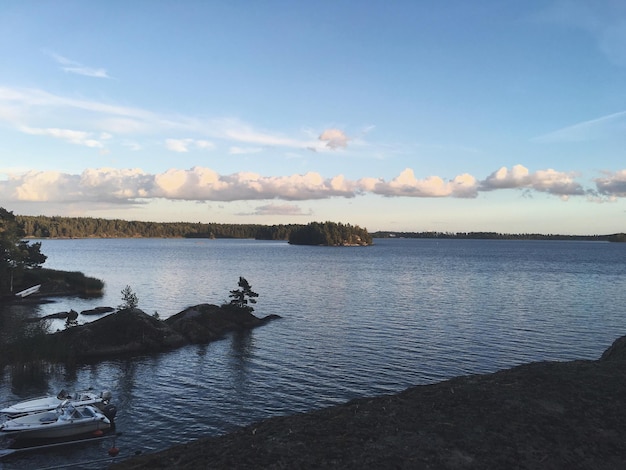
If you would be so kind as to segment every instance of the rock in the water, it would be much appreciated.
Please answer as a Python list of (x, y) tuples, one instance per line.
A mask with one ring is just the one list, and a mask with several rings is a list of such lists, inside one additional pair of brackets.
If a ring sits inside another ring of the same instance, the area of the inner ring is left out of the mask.
[(81, 315), (96, 315), (100, 314), (109, 313), (115, 310), (114, 308), (110, 307), (96, 307), (96, 308), (80, 311)]

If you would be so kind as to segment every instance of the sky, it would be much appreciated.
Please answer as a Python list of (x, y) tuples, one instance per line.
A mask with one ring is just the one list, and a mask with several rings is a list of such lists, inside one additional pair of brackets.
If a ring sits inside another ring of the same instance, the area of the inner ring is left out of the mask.
[(81, 0), (0, 0), (0, 206), (21, 215), (115, 218), (144, 221), (255, 224), (302, 224), (326, 221), (349, 223), (372, 231), (541, 233), (593, 235), (626, 232), (626, 2), (619, 0), (526, 1), (477, 0), (245, 1)]

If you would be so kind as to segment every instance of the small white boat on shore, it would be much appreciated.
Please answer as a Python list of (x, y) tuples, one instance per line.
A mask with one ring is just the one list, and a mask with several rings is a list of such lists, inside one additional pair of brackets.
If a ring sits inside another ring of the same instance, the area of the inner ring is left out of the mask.
[(28, 414), (23, 416), (7, 420), (0, 427), (0, 434), (10, 436), (16, 439), (49, 439), (70, 437), (100, 431), (108, 430), (111, 426), (111, 421), (95, 407), (90, 405), (80, 406), (75, 406), (67, 399), (54, 410)]
[(94, 405), (101, 408), (109, 403), (111, 398), (111, 393), (108, 391), (104, 391), (99, 394), (89, 391), (85, 391), (72, 393), (68, 393), (63, 390), (56, 396), (51, 395), (43, 397), (35, 398), (20, 402), (5, 408), (0, 409), (0, 413), (4, 414), (12, 418), (39, 412), (53, 410), (66, 400), (68, 400), (75, 406)]

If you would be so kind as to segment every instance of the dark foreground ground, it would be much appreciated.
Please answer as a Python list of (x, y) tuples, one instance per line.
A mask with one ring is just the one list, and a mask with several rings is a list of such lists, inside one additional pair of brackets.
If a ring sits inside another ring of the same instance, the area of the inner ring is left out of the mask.
[(626, 468), (626, 337), (618, 339), (599, 361), (548, 362), (528, 364), (492, 374), (461, 377), (431, 385), (417, 386), (395, 395), (355, 400), (343, 405), (303, 414), (268, 419), (226, 435), (201, 439), (154, 454), (143, 455), (115, 464), (112, 468), (118, 470), (141, 469), (316, 469), (320, 468), (351, 469), (619, 469)]

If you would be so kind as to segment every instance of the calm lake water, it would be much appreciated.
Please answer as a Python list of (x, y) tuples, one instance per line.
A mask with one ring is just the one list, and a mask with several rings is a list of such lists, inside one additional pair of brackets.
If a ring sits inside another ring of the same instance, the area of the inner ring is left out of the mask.
[[(431, 383), (459, 375), (489, 372), (531, 361), (550, 360), (595, 359), (618, 337), (626, 334), (626, 245), (596, 242), (377, 239), (374, 246), (363, 248), (293, 247), (284, 242), (241, 240), (101, 239), (95, 240), (43, 240), (42, 250), (48, 257), (45, 267), (82, 272), (106, 281), (105, 296), (97, 299), (64, 298), (41, 306), (3, 308), (0, 315), (44, 314), (122, 304), (120, 291), (128, 284), (138, 296), (140, 309), (165, 318), (197, 303), (223, 303), (242, 275), (259, 295), (255, 315), (279, 314), (284, 318), (244, 334), (234, 334), (210, 345), (186, 347), (166, 354), (111, 361), (69, 369), (57, 367), (38, 374), (26, 374), (7, 368), (0, 373), (0, 402), (13, 402), (33, 395), (88, 388), (111, 390), (118, 408), (117, 431), (124, 433), (116, 442), (121, 457), (158, 450), (202, 436), (220, 434), (267, 417), (295, 413), (337, 404), (356, 397), (393, 393), (414, 385)], [(43, 468), (75, 463), (82, 468), (105, 468), (109, 441), (14, 457), (0, 462), (0, 469)], [(51, 328), (64, 328), (62, 320)], [(90, 467), (84, 462), (99, 460)], [(80, 322), (94, 319), (80, 316)]]

